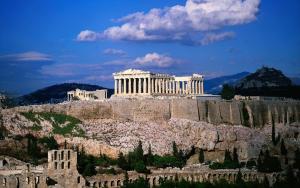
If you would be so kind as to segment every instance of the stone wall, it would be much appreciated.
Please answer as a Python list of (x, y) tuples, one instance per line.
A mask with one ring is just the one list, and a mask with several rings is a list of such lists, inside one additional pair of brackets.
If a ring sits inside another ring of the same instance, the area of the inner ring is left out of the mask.
[(37, 111), (51, 111), (68, 114), (84, 120), (97, 119), (109, 119), (135, 121), (167, 121), (172, 118), (185, 119), (196, 121), (203, 121), (214, 124), (245, 125), (252, 127), (261, 127), (272, 122), (277, 123), (290, 124), (296, 122), (300, 122), (300, 101), (202, 101), (194, 99), (144, 99), (142, 100), (126, 99), (121, 100), (110, 100), (94, 102), (74, 102), (55, 105), (47, 105), (18, 107), (14, 109), (18, 111), (26, 111), (30, 110)]
[(19, 188), (17, 187), (26, 188), (38, 188), (55, 187), (60, 188), (64, 187), (81, 188), (85, 187), (86, 181), (77, 171), (77, 153), (72, 150), (66, 149), (61, 150), (53, 150), (48, 152), (48, 163), (40, 166), (33, 166), (29, 164), (17, 165), (15, 166), (10, 163), (9, 168), (0, 169), (0, 188)]
[[(224, 179), (230, 182), (235, 182), (237, 175), (239, 171), (238, 169), (226, 170), (211, 170), (206, 168), (200, 169), (204, 167), (198, 167), (192, 170), (188, 169), (167, 169), (153, 170), (146, 177), (145, 174), (140, 174), (132, 171), (128, 173), (128, 181), (132, 182), (136, 180), (141, 177), (147, 179), (151, 187), (159, 185), (161, 180), (169, 180), (174, 181), (177, 177), (179, 181), (182, 180), (193, 182), (209, 182), (213, 183), (222, 179)], [(117, 188), (121, 187), (124, 183), (125, 178), (124, 174), (112, 175), (104, 174), (100, 174), (89, 178), (86, 180), (90, 183), (90, 187), (100, 188), (104, 187), (111, 188)], [(281, 173), (269, 173), (271, 174), (260, 173), (254, 170), (241, 169), (242, 179), (247, 182), (254, 181), (259, 181), (261, 184), (266, 176), (271, 184), (275, 183), (276, 179), (281, 178)]]

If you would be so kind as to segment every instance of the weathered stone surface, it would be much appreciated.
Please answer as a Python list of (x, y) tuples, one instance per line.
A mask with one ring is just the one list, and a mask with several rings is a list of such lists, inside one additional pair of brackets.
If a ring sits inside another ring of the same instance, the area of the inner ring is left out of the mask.
[[(23, 135), (30, 133), (39, 136), (48, 136), (52, 129), (52, 126), (46, 122), (42, 122), (43, 131), (36, 131), (30, 130), (34, 123), (27, 120), (18, 113), (22, 111), (49, 111), (68, 114), (83, 120), (81, 127), (86, 131), (86, 138), (66, 138), (69, 143), (85, 147), (88, 153), (98, 155), (102, 152), (114, 157), (121, 151), (126, 153), (134, 148), (140, 139), (143, 143), (144, 151), (147, 151), (150, 144), (152, 148), (153, 153), (162, 155), (172, 152), (172, 142), (175, 141), (180, 149), (187, 151), (193, 146), (204, 149), (219, 160), (222, 156), (218, 156), (227, 149), (232, 150), (237, 147), (240, 160), (246, 160), (252, 158), (256, 158), (262, 148), (271, 143), (271, 123), (274, 122), (276, 126), (276, 134), (280, 133), (281, 137), (287, 139), (286, 143), (292, 145), (292, 148), (299, 147), (299, 128), (300, 107), (299, 102), (295, 101), (285, 102), (279, 101), (259, 102), (255, 101), (235, 102), (199, 101), (190, 99), (176, 100), (155, 100), (151, 99), (137, 100), (123, 99), (125, 100), (109, 100), (101, 102), (80, 102), (64, 103), (56, 105), (44, 105), (20, 107), (1, 111), (2, 117), (3, 125), (10, 133), (14, 135), (18, 134)], [(249, 128), (241, 125), (245, 123), (245, 115), (242, 108), (246, 109), (249, 119)], [(55, 136), (60, 143), (64, 142), (65, 138)]]
[(183, 99), (173, 99), (171, 102), (171, 116), (172, 118), (185, 119), (196, 121), (199, 121), (199, 116), (198, 109), (197, 100)]
[(136, 107), (134, 111), (134, 121), (166, 121), (170, 119), (171, 117), (170, 109), (170, 105), (169, 101), (165, 100), (160, 100), (148, 99), (144, 99), (146, 100), (137, 101), (137, 103)]

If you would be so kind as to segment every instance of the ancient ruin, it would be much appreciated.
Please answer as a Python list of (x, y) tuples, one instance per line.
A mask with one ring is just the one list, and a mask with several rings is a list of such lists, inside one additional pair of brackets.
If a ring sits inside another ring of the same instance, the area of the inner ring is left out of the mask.
[(121, 97), (142, 96), (179, 96), (184, 97), (191, 96), (204, 95), (204, 89), (203, 82), (204, 84), (204, 79), (203, 75), (195, 74), (191, 76), (187, 76), (179, 77), (173, 76), (166, 74), (161, 74), (153, 73), (149, 71), (145, 71), (132, 69), (129, 69), (124, 71), (115, 73), (113, 74), (115, 82), (115, 96)]
[[(105, 174), (100, 174), (91, 177), (85, 178), (79, 174), (76, 168), (77, 164), (77, 153), (69, 149), (62, 149), (60, 150), (52, 150), (48, 152), (48, 164), (35, 167), (31, 165), (17, 160), (13, 158), (4, 157), (0, 157), (0, 188), (14, 188), (18, 187), (27, 188), (45, 188), (50, 186), (57, 187), (66, 187), (78, 188), (89, 187), (100, 188), (104, 187), (111, 188), (119, 188), (124, 184), (125, 178), (124, 174), (111, 175)], [(202, 165), (190, 166), (181, 169), (177, 168), (172, 168), (152, 170), (149, 175), (138, 173), (134, 171), (128, 171), (128, 181), (131, 182), (141, 177), (145, 178), (149, 182), (150, 186), (159, 185), (160, 180), (175, 180), (175, 179), (198, 182), (206, 182), (204, 181), (212, 182), (224, 179), (230, 182), (234, 182), (236, 180), (239, 169), (223, 170), (210, 170), (206, 165)], [(257, 181), (262, 182), (266, 176), (270, 183), (274, 183), (276, 179), (281, 178), (281, 173), (270, 173), (272, 174), (259, 173), (255, 170), (241, 169), (242, 177), (244, 181)]]
[(53, 150), (48, 152), (48, 164), (37, 166), (33, 166), (17, 160), (13, 158), (4, 157), (0, 158), (0, 188), (18, 188), (20, 187), (25, 188), (45, 188), (50, 186), (61, 187), (69, 187), (80, 188), (85, 187), (85, 180), (78, 172), (76, 168), (77, 164), (77, 153), (72, 150), (68, 149), (64, 149), (60, 150)]
[(89, 91), (77, 89), (73, 91), (69, 91), (67, 94), (67, 99), (68, 101), (77, 100), (84, 100), (88, 101), (93, 100), (100, 100), (107, 99), (107, 90), (105, 89), (93, 91)]

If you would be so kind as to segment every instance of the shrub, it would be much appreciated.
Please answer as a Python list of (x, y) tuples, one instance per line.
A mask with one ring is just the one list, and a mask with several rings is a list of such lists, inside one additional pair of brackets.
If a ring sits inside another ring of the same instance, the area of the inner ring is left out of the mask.
[(33, 125), (32, 130), (39, 131), (42, 129), (41, 125), (41, 121), (45, 120), (50, 122), (52, 125), (54, 134), (59, 134), (65, 136), (69, 135), (82, 137), (86, 134), (85, 133), (78, 125), (82, 122), (78, 119), (64, 114), (60, 114), (51, 112), (34, 112), (31, 111), (27, 112), (21, 112), (20, 114), (24, 116), (27, 119), (33, 122), (34, 122), (34, 127)]
[(202, 163), (203, 163), (205, 159), (204, 158), (204, 153), (203, 149), (200, 149), (199, 156), (199, 162)]
[(222, 99), (230, 100), (234, 98), (235, 92), (234, 88), (227, 84), (224, 84), (222, 89), (221, 94)]
[(38, 131), (42, 130), (42, 126), (38, 125), (35, 123), (34, 124), (31, 128), (31, 130), (36, 131)]

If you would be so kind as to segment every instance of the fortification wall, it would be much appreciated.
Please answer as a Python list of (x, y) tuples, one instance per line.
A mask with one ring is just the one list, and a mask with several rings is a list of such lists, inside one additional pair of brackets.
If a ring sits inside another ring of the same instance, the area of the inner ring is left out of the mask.
[(194, 99), (143, 99), (139, 100), (127, 99), (121, 100), (110, 100), (94, 102), (73, 102), (54, 105), (44, 105), (20, 107), (13, 109), (19, 111), (51, 111), (71, 115), (83, 120), (98, 119), (112, 119), (126, 121), (167, 121), (172, 118), (185, 119), (196, 121), (203, 121), (214, 124), (245, 125), (251, 127), (261, 127), (266, 124), (276, 123), (289, 124), (296, 122), (300, 122), (300, 101), (202, 101)]

